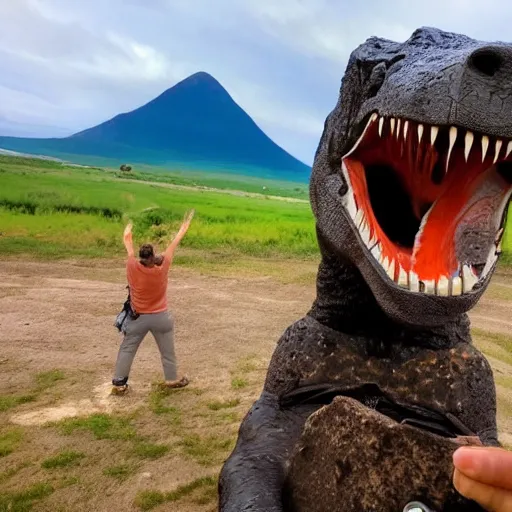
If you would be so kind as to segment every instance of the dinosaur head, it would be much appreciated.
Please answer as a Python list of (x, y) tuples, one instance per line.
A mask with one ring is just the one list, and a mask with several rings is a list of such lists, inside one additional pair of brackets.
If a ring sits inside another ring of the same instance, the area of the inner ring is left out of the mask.
[(338, 103), (327, 119), (315, 160), (310, 186), (311, 199), (321, 245), (358, 269), (382, 309), (395, 320), (409, 325), (428, 326), (441, 325), (470, 310), (485, 291), (498, 260), (512, 186), (512, 44), (486, 43), (435, 29), (418, 29), (404, 44), (372, 37), (352, 53), (343, 79)]

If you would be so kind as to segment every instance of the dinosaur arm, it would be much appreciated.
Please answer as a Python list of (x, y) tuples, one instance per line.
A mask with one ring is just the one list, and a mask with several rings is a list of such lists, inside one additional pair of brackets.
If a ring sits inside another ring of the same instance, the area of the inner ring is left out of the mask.
[(219, 485), (220, 503), (220, 512), (283, 512), (281, 495), (285, 476), (285, 463), (301, 432), (306, 419), (317, 407), (304, 406), (280, 409), (277, 396), (264, 391), (259, 400), (254, 404), (240, 427), (237, 445), (222, 469)]

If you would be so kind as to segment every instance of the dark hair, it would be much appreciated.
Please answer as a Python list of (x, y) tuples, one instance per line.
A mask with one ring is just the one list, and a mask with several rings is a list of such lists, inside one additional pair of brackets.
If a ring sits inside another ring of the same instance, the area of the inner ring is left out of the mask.
[(154, 256), (154, 249), (152, 245), (150, 244), (145, 244), (140, 247), (139, 252), (139, 258), (143, 260), (148, 260), (153, 258)]

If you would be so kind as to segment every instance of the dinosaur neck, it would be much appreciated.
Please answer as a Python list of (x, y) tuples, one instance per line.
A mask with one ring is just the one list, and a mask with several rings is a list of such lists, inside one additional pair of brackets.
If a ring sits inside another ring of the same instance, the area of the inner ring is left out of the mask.
[(363, 337), (386, 344), (402, 341), (415, 345), (429, 346), (433, 348), (439, 348), (451, 346), (461, 341), (471, 342), (468, 315), (463, 315), (451, 322), (437, 328), (429, 328), (413, 327), (401, 324), (393, 320), (385, 314), (379, 306), (370, 289), (355, 266), (339, 259), (325, 250), (323, 254), (317, 277), (317, 297), (313, 304), (312, 308), (308, 314), (324, 325), (346, 334)]

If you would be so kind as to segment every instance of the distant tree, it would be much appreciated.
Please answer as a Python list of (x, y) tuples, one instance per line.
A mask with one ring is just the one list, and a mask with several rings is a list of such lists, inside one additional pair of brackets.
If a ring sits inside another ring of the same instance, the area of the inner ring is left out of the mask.
[(120, 170), (123, 172), (130, 172), (132, 169), (132, 167), (125, 164), (123, 164), (120, 166)]

